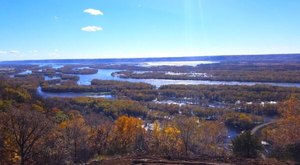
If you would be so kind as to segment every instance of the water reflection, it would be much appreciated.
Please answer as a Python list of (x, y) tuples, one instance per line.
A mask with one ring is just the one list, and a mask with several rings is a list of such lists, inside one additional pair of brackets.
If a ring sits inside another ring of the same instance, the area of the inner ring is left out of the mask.
[(24, 71), (20, 73), (17, 74), (19, 75), (28, 75), (32, 74), (32, 71), (31, 70), (27, 70), (25, 71)]

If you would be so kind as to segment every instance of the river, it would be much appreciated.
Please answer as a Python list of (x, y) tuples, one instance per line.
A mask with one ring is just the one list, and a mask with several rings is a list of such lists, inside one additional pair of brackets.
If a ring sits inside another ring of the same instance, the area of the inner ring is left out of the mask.
[[(157, 79), (142, 79), (124, 78), (116, 77), (112, 76), (112, 73), (116, 72), (121, 70), (109, 69), (99, 69), (97, 73), (96, 74), (80, 75), (79, 73), (79, 79), (77, 82), (78, 85), (90, 85), (92, 80), (94, 79), (109, 80), (122, 81), (135, 82), (139, 82), (148, 83), (157, 87), (157, 88), (163, 85), (177, 84), (186, 85), (243, 85), (250, 86), (258, 84), (271, 85), (275, 86), (288, 87), (295, 87), (300, 88), (300, 83), (275, 83), (253, 82), (247, 82), (225, 81), (213, 81), (191, 80), (179, 80)], [(39, 87), (37, 90), (38, 94), (44, 97), (98, 97), (111, 98), (112, 96), (99, 95), (94, 93), (93, 94), (89, 93), (57, 93), (43, 92)], [(45, 80), (49, 80), (59, 78), (59, 77), (50, 78), (46, 76), (45, 75)]]
[[(298, 83), (272, 83), (250, 82), (246, 82), (224, 81), (212, 81), (190, 80), (177, 80), (155, 79), (134, 79), (128, 78), (130, 79), (121, 78), (112, 76), (112, 72), (116, 72), (121, 70), (107, 69), (99, 69), (97, 73), (96, 74), (82, 75), (76, 75), (79, 76), (78, 85), (90, 85), (92, 80), (94, 79), (109, 80), (124, 81), (133, 82), (142, 82), (151, 84), (157, 87), (159, 87), (163, 85), (178, 84), (191, 85), (196, 85), (200, 84), (205, 85), (249, 85), (249, 86), (257, 84), (262, 84), (278, 86), (287, 87), (296, 87), (300, 88), (300, 84)], [(63, 97), (67, 98), (78, 97), (90, 97), (97, 98), (101, 97), (102, 98), (113, 99), (113, 95), (106, 95), (94, 93), (75, 93), (71, 92), (65, 93), (59, 93), (43, 92), (40, 86), (37, 90), (37, 93), (43, 97)], [(226, 141), (229, 144), (231, 140), (235, 137), (240, 134), (240, 131), (234, 128), (227, 128), (228, 130)], [(51, 78), (46, 77), (46, 79), (50, 79)]]
[(94, 79), (109, 80), (123, 81), (134, 82), (139, 82), (148, 83), (157, 87), (159, 87), (163, 85), (177, 84), (186, 85), (241, 85), (252, 86), (257, 84), (266, 85), (278, 86), (285, 87), (295, 87), (300, 88), (300, 83), (284, 83), (254, 82), (247, 82), (227, 81), (216, 81), (196, 80), (179, 80), (159, 79), (143, 79), (123, 78), (115, 77), (111, 75), (114, 72), (120, 71), (121, 70), (107, 69), (99, 69), (98, 72), (99, 73), (87, 75), (78, 75), (80, 79), (78, 80), (78, 84), (81, 85), (90, 85), (92, 80)]

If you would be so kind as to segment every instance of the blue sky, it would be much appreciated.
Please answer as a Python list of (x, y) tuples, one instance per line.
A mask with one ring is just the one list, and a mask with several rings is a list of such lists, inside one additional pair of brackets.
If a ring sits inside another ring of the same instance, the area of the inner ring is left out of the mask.
[(145, 57), (214, 55), (247, 54), (290, 53), (300, 53), (300, 1), (296, 0), (0, 0), (0, 60), (51, 59), (92, 58), (112, 58)]

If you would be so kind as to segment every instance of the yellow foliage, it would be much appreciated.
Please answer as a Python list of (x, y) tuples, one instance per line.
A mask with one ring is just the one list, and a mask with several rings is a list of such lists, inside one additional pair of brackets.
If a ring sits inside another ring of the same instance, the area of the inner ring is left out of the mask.
[(180, 131), (176, 126), (174, 123), (170, 123), (169, 125), (165, 126), (162, 130), (160, 137), (160, 147), (163, 153), (164, 151), (167, 156), (178, 156), (178, 155), (182, 149), (183, 145), (183, 142), (181, 138), (180, 137)]
[(124, 134), (132, 134), (134, 132), (140, 131), (142, 127), (143, 121), (140, 119), (132, 117), (122, 116), (115, 121), (115, 127), (117, 132)]
[(170, 126), (166, 126), (168, 127), (165, 127), (163, 131), (165, 135), (171, 137), (175, 137), (180, 134), (180, 130), (175, 127)]
[(32, 109), (37, 111), (40, 112), (44, 112), (44, 108), (41, 106), (36, 104), (32, 104)]
[(248, 123), (252, 122), (252, 120), (250, 116), (243, 113), (242, 112), (239, 116), (240, 120), (247, 122), (250, 122)]
[(77, 116), (76, 118), (74, 117), (69, 120), (64, 121), (59, 124), (59, 128), (62, 129), (64, 129), (75, 124), (80, 125), (81, 125), (85, 124), (85, 121), (83, 117), (81, 116)]
[(143, 121), (140, 119), (132, 117), (122, 116), (116, 120), (114, 124), (113, 135), (112, 139), (111, 139), (115, 145), (115, 147), (119, 148), (120, 151), (129, 149), (129, 148), (134, 146), (134, 143), (139, 135), (143, 135), (145, 131), (143, 127)]
[(153, 124), (153, 136), (157, 138), (158, 136), (159, 138), (160, 132), (161, 130), (160, 125), (158, 121), (155, 121)]

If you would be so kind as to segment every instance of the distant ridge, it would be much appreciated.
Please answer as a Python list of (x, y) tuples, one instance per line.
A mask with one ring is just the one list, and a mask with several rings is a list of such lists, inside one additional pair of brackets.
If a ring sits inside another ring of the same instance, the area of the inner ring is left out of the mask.
[(139, 58), (106, 58), (100, 59), (102, 58), (96, 59), (60, 59), (38, 60), (33, 60), (11, 61), (4, 61), (0, 62), (0, 64), (17, 64), (40, 63), (78, 63), (82, 64), (97, 63), (119, 63), (150, 62), (173, 61), (208, 61), (231, 62), (269, 62), (300, 62), (300, 54), (262, 54), (260, 55), (229, 55), (207, 56), (203, 56), (181, 57), (161, 57)]

